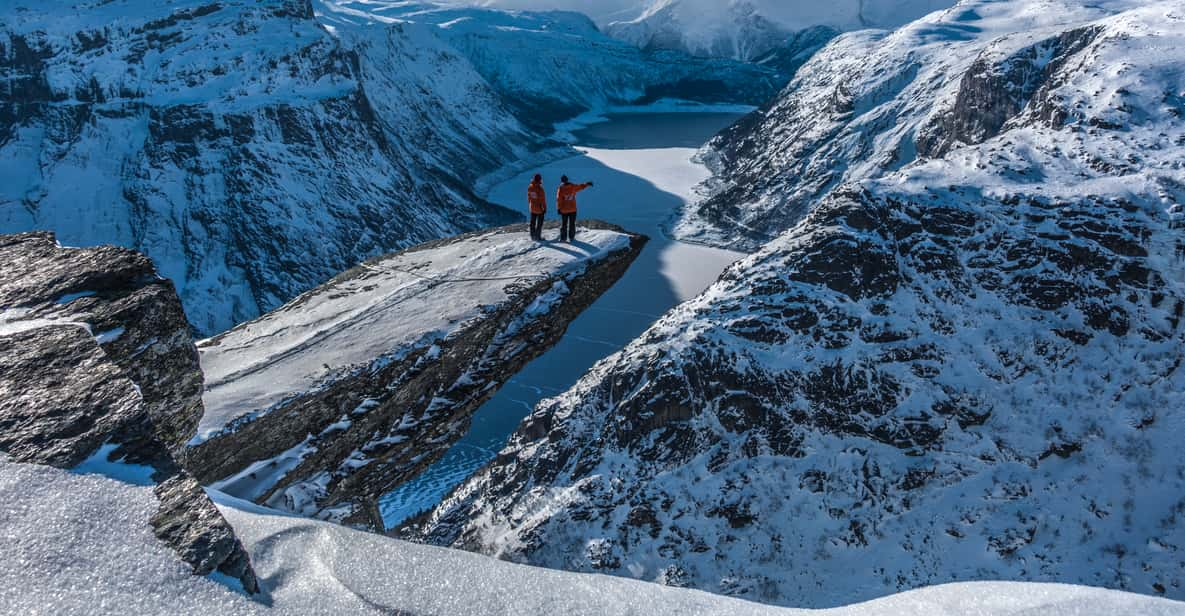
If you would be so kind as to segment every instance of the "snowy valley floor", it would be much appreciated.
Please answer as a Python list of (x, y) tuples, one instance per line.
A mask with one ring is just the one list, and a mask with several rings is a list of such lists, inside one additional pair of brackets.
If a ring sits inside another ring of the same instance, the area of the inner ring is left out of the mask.
[(193, 576), (172, 551), (156, 540), (145, 521), (157, 505), (151, 489), (107, 478), (0, 460), (0, 582), (0, 614), (402, 614), (456, 616), (479, 615), (708, 615), (935, 616), (953, 614), (976, 616), (1084, 616), (1122, 614), (1173, 616), (1185, 614), (1185, 604), (1125, 593), (1070, 586), (1006, 583), (957, 584), (910, 592), (861, 605), (820, 611), (772, 608), (700, 592), (605, 576), (559, 572), (506, 563), (465, 552), (415, 545), (326, 523), (285, 516), (216, 493), (212, 494), (251, 554), (266, 594), (255, 602), (215, 580)]

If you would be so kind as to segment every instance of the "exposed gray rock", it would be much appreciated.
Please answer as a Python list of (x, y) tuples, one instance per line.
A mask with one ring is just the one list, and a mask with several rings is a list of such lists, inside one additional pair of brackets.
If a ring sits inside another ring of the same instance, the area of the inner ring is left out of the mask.
[(963, 76), (953, 105), (920, 130), (917, 139), (918, 153), (923, 156), (938, 157), (961, 145), (979, 144), (999, 134), (1007, 122), (1017, 118), (1039, 91), (1050, 91), (1063, 84), (1060, 79), (1054, 79), (1061, 69), (1100, 35), (1104, 29), (1095, 26), (1073, 29), (1021, 49), (1001, 58), (996, 48), (982, 53)]
[(175, 548), (185, 561), (192, 565), (196, 575), (206, 575), (217, 571), (240, 581), (249, 593), (259, 592), (259, 586), (247, 554), (232, 529), (198, 483), (186, 474), (180, 473), (157, 485), (155, 492), (161, 503), (160, 508), (151, 520), (157, 537)]
[(157, 276), (150, 260), (135, 252), (118, 248), (69, 249), (58, 246), (51, 233), (0, 235), (0, 336), (0, 449), (17, 462), (45, 464), (68, 469), (95, 455), (106, 455), (109, 460), (152, 467), (162, 505), (159, 514), (151, 521), (158, 535), (201, 575), (217, 570), (240, 580), (249, 593), (259, 590), (246, 554), (231, 529), (199, 486), (178, 465), (173, 456), (193, 434), (201, 417), (202, 374), (187, 322), (171, 283)]

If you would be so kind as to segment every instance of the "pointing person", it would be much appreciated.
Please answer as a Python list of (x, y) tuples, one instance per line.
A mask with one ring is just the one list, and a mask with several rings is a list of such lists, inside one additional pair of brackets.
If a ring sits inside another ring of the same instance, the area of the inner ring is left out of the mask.
[(561, 228), (560, 241), (575, 241), (576, 233), (576, 227), (577, 207), (576, 194), (581, 191), (593, 186), (593, 182), (587, 182), (583, 184), (572, 184), (567, 176), (563, 176), (557, 195), (557, 210), (561, 215)]
[(527, 192), (530, 215), (530, 232), (531, 238), (537, 241), (542, 240), (542, 234), (547, 206), (546, 193), (543, 184), (543, 179), (540, 174), (536, 174), (530, 184)]

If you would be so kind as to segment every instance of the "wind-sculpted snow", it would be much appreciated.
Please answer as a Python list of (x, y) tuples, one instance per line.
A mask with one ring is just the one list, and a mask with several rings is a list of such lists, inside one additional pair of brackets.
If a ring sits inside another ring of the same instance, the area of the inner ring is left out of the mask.
[(440, 3), (389, 1), (321, 0), (318, 6), (322, 20), (328, 25), (406, 21), (433, 26), (439, 36), (463, 54), (527, 125), (549, 134), (552, 123), (569, 119), (584, 112), (612, 105), (668, 97), (709, 102), (760, 104), (771, 98), (790, 76), (775, 67), (765, 67), (724, 60), (702, 59), (671, 51), (642, 52), (634, 46), (603, 35), (589, 18), (577, 13), (551, 12), (510, 12), (477, 8), (456, 8)]
[[(406, 532), (414, 537), (540, 566), (609, 573), (781, 604), (822, 607), (949, 581), (1003, 579), (1077, 583), (1185, 598), (1185, 461), (1177, 445), (1185, 423), (1185, 238), (1183, 229), (1185, 116), (1185, 15), (1179, 2), (1156, 3), (1052, 30), (1045, 25), (1070, 15), (1043, 3), (960, 4), (959, 22), (968, 28), (1009, 15), (1047, 16), (1033, 33), (1008, 36), (991, 47), (1035, 69), (999, 71), (1042, 81), (1010, 80), (1030, 100), (1001, 124), (990, 114), (949, 119), (946, 113), (957, 96), (986, 110), (978, 80), (943, 78), (947, 58), (899, 47), (915, 83), (950, 83), (949, 98), (918, 100), (912, 127), (940, 132), (950, 125), (974, 144), (934, 141), (943, 156), (831, 191), (786, 233), (731, 269), (702, 296), (676, 309), (629, 347), (601, 363), (572, 390), (539, 406), (492, 463)], [(879, 114), (863, 102), (905, 85), (884, 71), (850, 86), (850, 113)], [(759, 130), (795, 135), (802, 127), (769, 117)], [(934, 25), (923, 21), (886, 40), (900, 44)], [(837, 58), (835, 49), (823, 55), (844, 67), (867, 57)], [(841, 143), (857, 136), (842, 129), (831, 137)]]
[[(264, 592), (256, 601), (211, 580), (194, 575), (156, 540), (142, 519), (155, 507), (150, 490), (96, 476), (80, 476), (55, 469), (0, 460), (0, 517), (6, 532), (0, 535), (0, 605), (11, 614), (43, 613), (98, 616), (135, 614), (226, 615), (416, 614), (426, 616), (550, 616), (554, 615), (805, 616), (815, 612), (770, 608), (690, 590), (665, 588), (617, 578), (583, 575), (520, 566), (458, 551), (407, 544), (370, 533), (283, 515), (214, 493), (224, 514), (245, 539), (263, 575)], [(1030, 613), (1046, 616), (1106, 616), (1119, 613), (1158, 616), (1181, 614), (1182, 604), (1110, 591), (1069, 586), (1009, 584), (948, 585), (816, 616), (943, 616), (954, 613), (1000, 616)]]
[(1093, 37), (1089, 23), (1136, 3), (1120, 0), (1087, 6), (1072, 2), (1034, 3), (1030, 2), (968, 3), (926, 17), (891, 33), (866, 31), (843, 35), (812, 57), (782, 94), (767, 107), (717, 137), (701, 155), (717, 175), (706, 186), (708, 198), (684, 212), (674, 231), (683, 239), (754, 250), (794, 226), (820, 198), (844, 182), (882, 177), (927, 157), (939, 157), (958, 144), (982, 142), (998, 133), (1009, 121), (1021, 122), (1031, 100), (1075, 75), (1104, 82), (1103, 72), (1086, 72)]
[(279, 305), (365, 257), (518, 217), (475, 196), (470, 184), (479, 176), (527, 155), (538, 138), (516, 121), (473, 67), (429, 28), (404, 23), (338, 30), (335, 38), (317, 23), (307, 0), (156, 2), (141, 0), (74, 4), (23, 1), (8, 4), (0, 34), (0, 63), (6, 76), (0, 118), (0, 231), (52, 228), (67, 245), (114, 243), (145, 251), (177, 285), (192, 323), (199, 332), (215, 333)]

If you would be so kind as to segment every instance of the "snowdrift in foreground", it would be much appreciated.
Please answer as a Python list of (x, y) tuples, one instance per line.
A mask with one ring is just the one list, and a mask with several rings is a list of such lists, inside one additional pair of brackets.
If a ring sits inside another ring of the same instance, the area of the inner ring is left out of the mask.
[(955, 613), (982, 616), (1030, 614), (1045, 616), (1178, 616), (1185, 613), (1185, 605), (1115, 592), (1068, 586), (1005, 584), (971, 584), (940, 587), (839, 610), (816, 612), (770, 608), (697, 592), (608, 577), (557, 572), (504, 563), (462, 552), (418, 546), (321, 522), (282, 516), (221, 495), (212, 494), (249, 548), (264, 590), (258, 603), (208, 578), (193, 576), (177, 556), (157, 540), (143, 521), (157, 506), (150, 488), (133, 486), (100, 476), (82, 476), (55, 469), (0, 461), (0, 552), (0, 609), (8, 614), (52, 613), (61, 615), (190, 614), (254, 615), (375, 614), (395, 613), (449, 616), (656, 615), (835, 616), (944, 616)]

